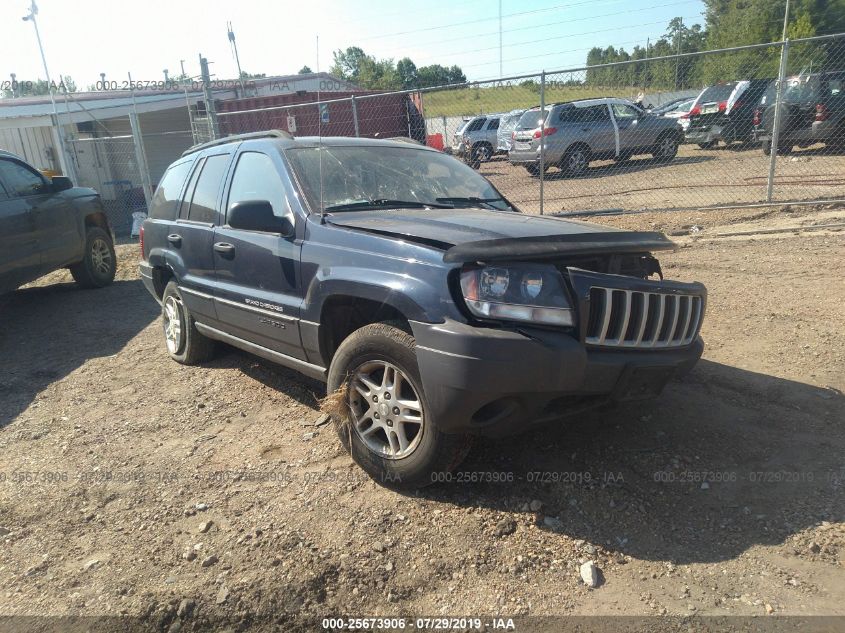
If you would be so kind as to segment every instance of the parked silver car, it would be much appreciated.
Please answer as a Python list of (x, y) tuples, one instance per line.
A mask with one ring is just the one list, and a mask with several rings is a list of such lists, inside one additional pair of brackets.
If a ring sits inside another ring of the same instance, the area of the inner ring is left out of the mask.
[(480, 115), (471, 119), (454, 135), (452, 147), (452, 154), (463, 159), (470, 164), (476, 164), (490, 160), (496, 153), (502, 153), (498, 148), (498, 140), (497, 135), (502, 114), (489, 114), (487, 115)]
[(500, 122), (497, 132), (497, 149), (499, 153), (506, 153), (510, 151), (513, 142), (512, 138), (513, 132), (520, 119), (526, 110), (524, 109), (516, 109), (501, 116)]
[[(524, 166), (528, 172), (535, 175), (540, 173), (541, 133), (545, 137), (543, 170), (554, 164), (570, 175), (584, 174), (592, 160), (613, 159), (623, 162), (636, 154), (650, 154), (658, 161), (670, 161), (676, 156), (679, 144), (683, 141), (683, 133), (676, 120), (648, 114), (628, 100), (613, 98), (601, 98), (554, 104), (541, 113), (539, 107), (528, 110), (521, 118), (513, 134), (513, 146), (509, 153), (510, 163)], [(540, 123), (546, 118), (542, 132)]]

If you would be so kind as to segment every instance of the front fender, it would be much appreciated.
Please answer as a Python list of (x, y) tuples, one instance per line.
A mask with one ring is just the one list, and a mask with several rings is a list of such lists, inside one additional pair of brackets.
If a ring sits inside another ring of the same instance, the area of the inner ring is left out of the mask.
[(446, 276), (443, 270), (432, 270), (437, 273), (426, 279), (404, 273), (349, 266), (320, 267), (308, 287), (303, 307), (303, 319), (319, 323), (326, 300), (333, 297), (346, 296), (370, 300), (392, 307), (402, 313), (407, 319), (431, 323), (443, 322), (444, 314), (456, 310), (446, 283)]

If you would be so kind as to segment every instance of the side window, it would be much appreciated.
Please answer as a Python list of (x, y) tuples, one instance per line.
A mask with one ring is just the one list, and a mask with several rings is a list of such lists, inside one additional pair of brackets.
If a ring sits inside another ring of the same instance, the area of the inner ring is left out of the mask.
[(150, 217), (154, 219), (175, 220), (182, 189), (193, 162), (190, 159), (169, 167), (158, 186), (151, 202)]
[(558, 116), (558, 122), (564, 123), (569, 122), (577, 122), (577, 116), (579, 109), (571, 107), (565, 107), (560, 110)]
[(616, 119), (637, 119), (641, 113), (635, 108), (626, 104), (614, 103), (611, 106)]
[(486, 122), (486, 118), (480, 118), (476, 120), (468, 127), (467, 132), (472, 132), (480, 130)]
[(598, 122), (609, 121), (610, 117), (608, 107), (604, 104), (599, 106), (593, 106), (586, 108), (587, 112), (586, 114), (588, 122)]
[(221, 185), (225, 176), (230, 157), (229, 153), (207, 157), (201, 168), (191, 200), (187, 216), (188, 220), (198, 222), (216, 224), (218, 217), (216, 207)]
[(280, 217), (290, 216), (285, 194), (285, 190), (278, 172), (271, 158), (263, 153), (253, 152), (244, 152), (239, 158), (234, 173), (230, 189), (227, 208), (238, 202), (249, 200), (266, 200), (270, 202), (273, 208), (274, 214)]
[(42, 176), (33, 170), (13, 160), (4, 159), (0, 161), (0, 177), (4, 182), (11, 197), (24, 197), (45, 192), (46, 181)]
[(500, 120), (498, 119), (491, 119), (488, 124), (486, 129), (489, 130), (496, 130), (499, 128), (499, 124)]

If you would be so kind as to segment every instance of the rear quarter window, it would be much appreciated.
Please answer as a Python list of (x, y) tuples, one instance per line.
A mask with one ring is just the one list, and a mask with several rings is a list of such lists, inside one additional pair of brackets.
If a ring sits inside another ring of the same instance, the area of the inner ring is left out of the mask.
[(194, 159), (189, 159), (173, 165), (166, 171), (155, 193), (151, 204), (150, 217), (154, 219), (167, 220), (175, 220), (179, 205), (181, 193)]
[(731, 83), (717, 84), (706, 88), (700, 96), (697, 102), (700, 104), (725, 101), (730, 97), (738, 82), (729, 82)]

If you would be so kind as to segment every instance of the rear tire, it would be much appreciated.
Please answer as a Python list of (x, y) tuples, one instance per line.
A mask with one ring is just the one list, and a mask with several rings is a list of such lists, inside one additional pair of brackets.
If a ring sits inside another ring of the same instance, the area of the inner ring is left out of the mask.
[(166, 286), (162, 299), (162, 314), (163, 328), (167, 350), (171, 358), (180, 364), (189, 365), (195, 365), (210, 360), (214, 355), (216, 345), (214, 341), (206, 337), (197, 330), (195, 321), (183, 301), (181, 293), (175, 281), (170, 281)]
[(699, 143), (697, 144), (700, 149), (705, 150), (710, 149), (714, 147), (718, 144), (718, 141), (708, 141), (710, 142), (703, 143)]
[(652, 152), (653, 159), (658, 162), (669, 162), (677, 156), (679, 144), (679, 140), (675, 136), (671, 134), (665, 134), (659, 138)]
[(69, 267), (73, 278), (80, 287), (88, 289), (105, 287), (111, 284), (115, 278), (117, 261), (114, 245), (110, 234), (99, 227), (90, 227), (87, 231), (84, 257), (82, 261)]
[[(524, 167), (529, 174), (536, 177), (540, 175), (541, 170), (539, 164), (533, 163), (524, 165)], [(547, 168), (542, 171), (547, 171)]]
[(586, 147), (582, 145), (577, 145), (568, 149), (562, 158), (560, 166), (564, 173), (571, 176), (580, 176), (586, 173), (588, 169), (590, 161), (590, 150)]
[(438, 475), (449, 472), (459, 465), (470, 448), (469, 436), (441, 433), (431, 417), (417, 362), (414, 337), (400, 323), (386, 322), (367, 325), (355, 331), (341, 343), (331, 362), (327, 383), (328, 393), (333, 394), (344, 385), (348, 385), (348, 420), (335, 425), (340, 441), (356, 463), (380, 484), (397, 489), (410, 489), (424, 487), (438, 480)]

